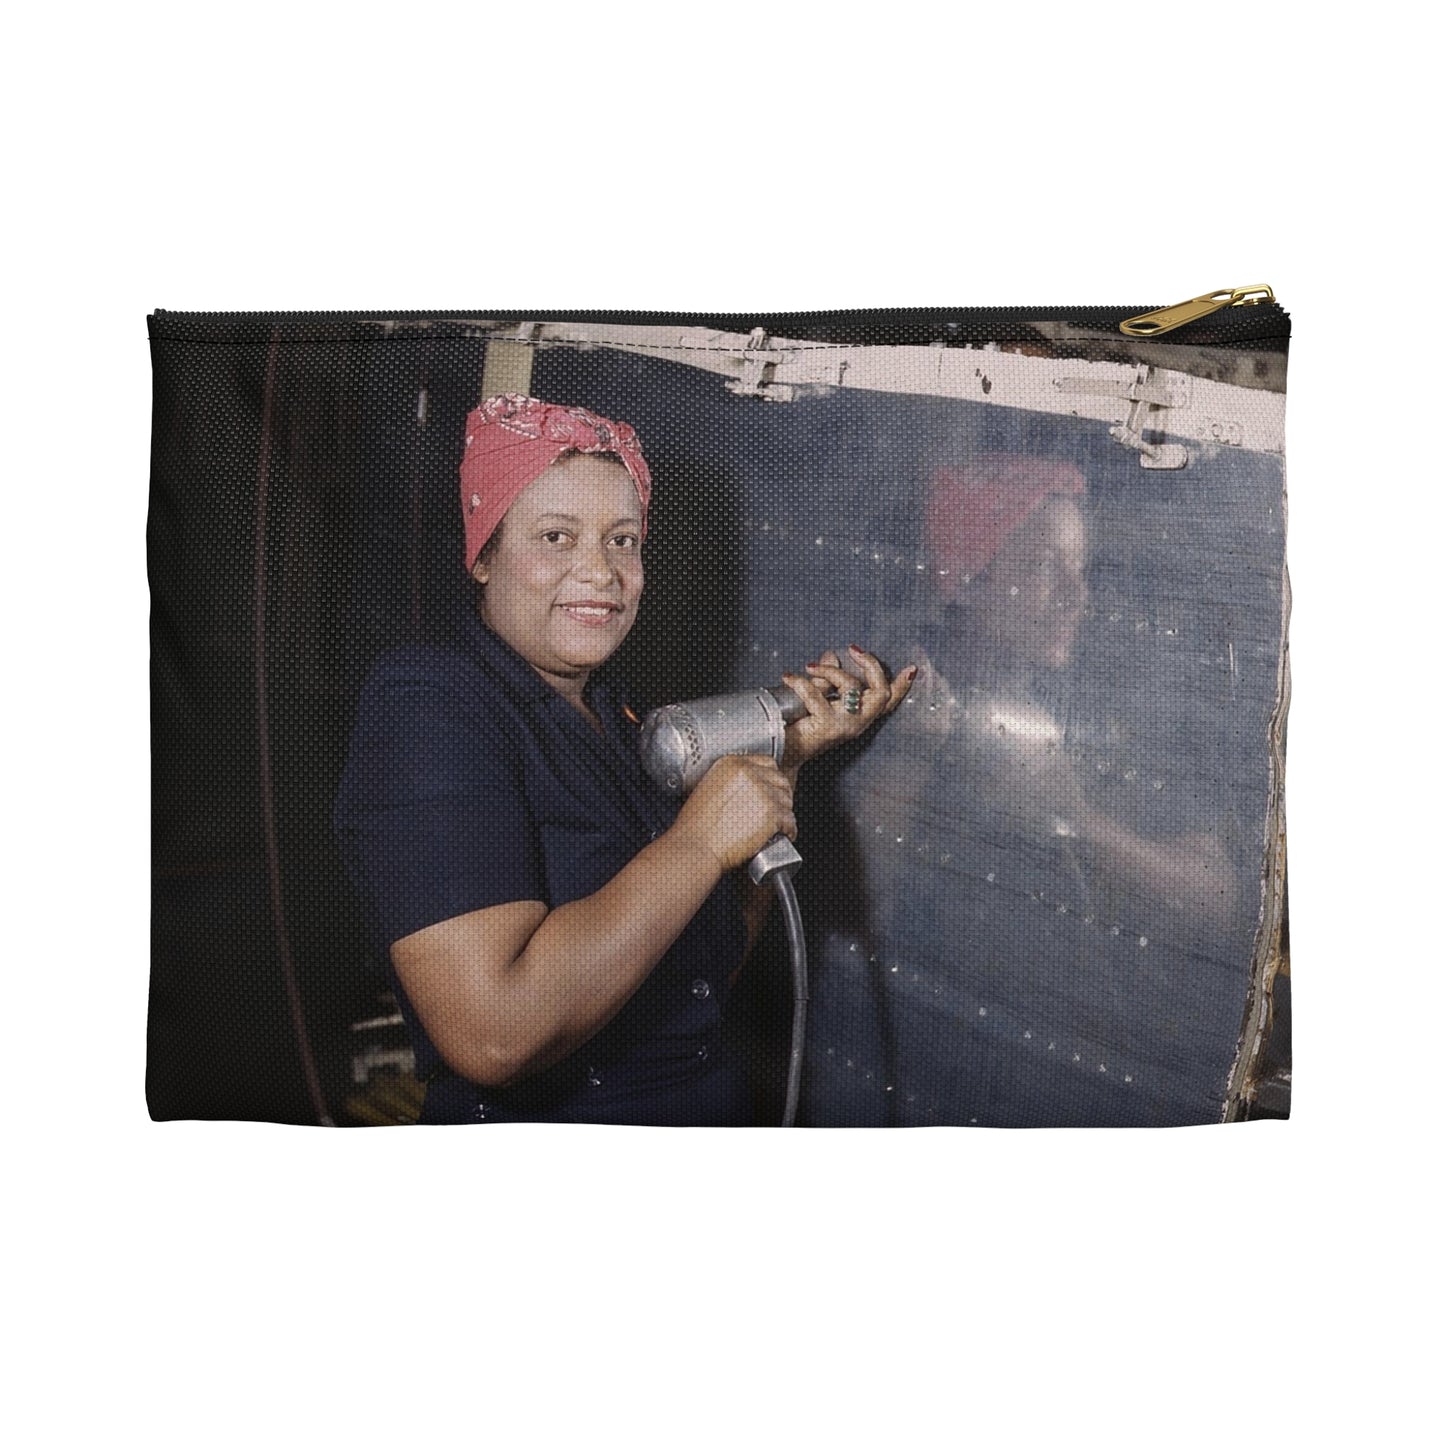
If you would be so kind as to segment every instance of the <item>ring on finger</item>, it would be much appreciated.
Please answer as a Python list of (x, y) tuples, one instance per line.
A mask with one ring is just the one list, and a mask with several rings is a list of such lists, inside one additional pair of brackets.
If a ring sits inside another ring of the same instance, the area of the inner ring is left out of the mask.
[(844, 693), (842, 698), (844, 711), (849, 714), (858, 714), (861, 706), (861, 690), (857, 688), (850, 688)]

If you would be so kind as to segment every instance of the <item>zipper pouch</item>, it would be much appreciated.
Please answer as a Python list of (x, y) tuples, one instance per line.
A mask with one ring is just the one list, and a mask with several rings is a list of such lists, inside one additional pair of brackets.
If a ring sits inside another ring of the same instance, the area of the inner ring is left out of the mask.
[(151, 512), (154, 893), (147, 1091), (152, 1116), (337, 1124), (560, 1122), (795, 1126), (1145, 1126), (1287, 1116), (1290, 1071), (1282, 768), (1288, 679), (1283, 426), (1288, 318), (1266, 286), (1216, 292), (1176, 307), (955, 309), (740, 315), (524, 310), (150, 316), (155, 389)]

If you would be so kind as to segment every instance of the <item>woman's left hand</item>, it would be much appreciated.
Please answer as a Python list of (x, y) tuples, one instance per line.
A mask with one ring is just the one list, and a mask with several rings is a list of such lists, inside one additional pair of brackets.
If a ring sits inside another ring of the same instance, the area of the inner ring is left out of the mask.
[[(916, 665), (904, 669), (890, 684), (882, 664), (873, 655), (851, 646), (848, 657), (862, 675), (844, 668), (838, 654), (830, 649), (806, 669), (808, 676), (785, 675), (783, 680), (805, 704), (809, 715), (788, 725), (783, 769), (793, 769), (830, 748), (858, 736), (901, 704), (907, 695), (918, 670)], [(837, 696), (829, 702), (827, 692), (836, 688)]]

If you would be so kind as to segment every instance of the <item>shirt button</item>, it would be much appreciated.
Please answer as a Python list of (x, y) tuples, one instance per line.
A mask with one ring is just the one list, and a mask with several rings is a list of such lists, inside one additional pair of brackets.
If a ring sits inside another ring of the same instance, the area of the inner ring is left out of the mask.
[(696, 1056), (698, 1060), (703, 1061), (707, 1060), (709, 1053), (707, 1046), (703, 1044), (696, 1052)]
[(709, 997), (711, 990), (709, 983), (704, 979), (697, 979), (692, 982), (691, 991), (693, 998), (700, 1000), (704, 1000)]

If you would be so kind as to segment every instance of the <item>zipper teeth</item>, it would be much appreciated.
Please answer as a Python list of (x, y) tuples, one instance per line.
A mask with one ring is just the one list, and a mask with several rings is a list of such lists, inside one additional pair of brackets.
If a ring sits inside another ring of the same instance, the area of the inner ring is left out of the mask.
[[(886, 307), (772, 312), (739, 312), (630, 310), (609, 308), (537, 308), (503, 307), (480, 312), (487, 319), (565, 319), (576, 316), (636, 317), (653, 320), (730, 319), (765, 319), (769, 317), (855, 317), (1009, 315), (1039, 319), (1063, 319), (1084, 313), (1093, 317), (1128, 316), (1155, 310), (1161, 306), (1058, 306)], [(480, 308), (456, 308), (449, 310), (411, 311), (377, 309), (304, 311), (172, 311), (155, 307), (154, 315), (190, 319), (363, 319), (432, 320), (457, 319)], [(1277, 302), (1267, 302), (1260, 305), (1280, 309)]]
[[(315, 327), (318, 337), (337, 339), (346, 328), (399, 327), (434, 324), (466, 329), (482, 323), (667, 326), (716, 328), (735, 333), (757, 331), (806, 343), (852, 344), (973, 345), (1031, 339), (1033, 327), (1044, 322), (1077, 326), (1081, 333), (1100, 332), (1134, 344), (1154, 345), (1153, 337), (1124, 336), (1118, 323), (1162, 308), (1135, 305), (1126, 307), (1089, 306), (1019, 307), (1014, 306), (869, 308), (782, 312), (669, 312), (648, 310), (540, 308), (465, 308), (418, 311), (321, 311), (171, 312), (158, 307), (148, 321), (152, 340), (217, 340), (216, 329), (233, 328), (232, 341), (255, 340), (258, 327), (283, 327), (298, 334), (305, 327)], [(1180, 344), (1195, 339), (1204, 345), (1239, 346), (1288, 343), (1290, 317), (1276, 301), (1241, 307), (1225, 307), (1164, 335), (1160, 344)]]

